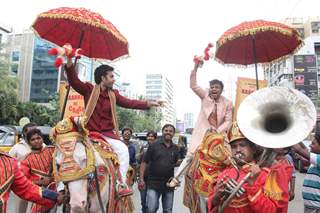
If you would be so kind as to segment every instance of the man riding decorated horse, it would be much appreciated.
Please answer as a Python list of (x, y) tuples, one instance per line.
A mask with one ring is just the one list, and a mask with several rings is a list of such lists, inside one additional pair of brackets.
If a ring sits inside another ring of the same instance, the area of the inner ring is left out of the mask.
[[(98, 166), (97, 161), (101, 161), (100, 164), (105, 164), (103, 154), (110, 156), (110, 152), (99, 154), (103, 158), (97, 159), (96, 151), (108, 149), (115, 153), (119, 167), (120, 174), (117, 183), (116, 189), (118, 197), (124, 197), (132, 194), (132, 189), (130, 189), (126, 183), (126, 177), (129, 165), (129, 155), (128, 150), (125, 144), (121, 142), (118, 133), (118, 126), (116, 112), (116, 105), (127, 108), (136, 109), (148, 109), (151, 107), (157, 107), (161, 105), (162, 101), (142, 101), (129, 99), (120, 95), (118, 90), (113, 89), (113, 85), (115, 80), (112, 67), (108, 65), (102, 65), (97, 68), (94, 73), (95, 85), (87, 82), (85, 83), (80, 80), (77, 75), (71, 58), (68, 57), (68, 61), (65, 67), (70, 85), (79, 93), (83, 96), (86, 108), (85, 113), (85, 117), (79, 118), (70, 118), (63, 121), (59, 122), (55, 129), (56, 139), (60, 144), (59, 135), (71, 132), (76, 132), (81, 125), (82, 133), (81, 131), (70, 141), (87, 141), (80, 137), (85, 137), (96, 138), (98, 142), (96, 148), (89, 152), (92, 143), (83, 142), (82, 145), (78, 143), (73, 143), (70, 148), (68, 144), (69, 139), (62, 139), (63, 142), (58, 147), (68, 146), (67, 150), (59, 149), (63, 155), (65, 160), (57, 159), (57, 163), (67, 163), (69, 157), (72, 162), (72, 168), (82, 172), (77, 178), (83, 177), (84, 173), (89, 174), (93, 166)], [(75, 209), (79, 208), (83, 210), (86, 208), (87, 200), (86, 193), (77, 193), (76, 197), (71, 197), (70, 203), (71, 209)], [(87, 157), (83, 159), (87, 164), (81, 168), (81, 162), (75, 162), (75, 157), (68, 153), (72, 149), (75, 154), (81, 153), (81, 149), (86, 151)], [(69, 181), (65, 178), (59, 179), (63, 181)], [(94, 160), (90, 160), (91, 156), (95, 156)], [(65, 174), (68, 176), (67, 168)], [(64, 136), (63, 138), (69, 138)], [(80, 168), (75, 168), (80, 166)]]
[(193, 91), (201, 100), (201, 108), (192, 136), (189, 148), (186, 156), (179, 167), (174, 176), (167, 184), (170, 187), (175, 187), (179, 186), (181, 177), (186, 173), (185, 196), (184, 202), (186, 206), (188, 206), (191, 212), (206, 212), (206, 198), (214, 185), (216, 176), (229, 164), (228, 158), (230, 154), (224, 143), (224, 137), (232, 123), (232, 102), (221, 95), (224, 87), (223, 83), (216, 79), (209, 82), (210, 89), (204, 89), (197, 84), (197, 69), (203, 65), (204, 60), (208, 59), (208, 51), (213, 45), (209, 44), (205, 51), (205, 58), (195, 57), (195, 65), (190, 75), (190, 87)]

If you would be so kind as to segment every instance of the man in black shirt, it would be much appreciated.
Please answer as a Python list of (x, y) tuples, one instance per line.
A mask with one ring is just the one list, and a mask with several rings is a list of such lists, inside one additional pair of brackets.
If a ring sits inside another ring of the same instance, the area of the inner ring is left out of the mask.
[[(171, 213), (173, 206), (174, 188), (170, 188), (165, 185), (174, 173), (174, 167), (176, 166), (180, 156), (178, 147), (174, 143), (173, 145), (172, 139), (175, 133), (175, 127), (170, 124), (165, 124), (162, 129), (162, 138), (159, 142), (151, 144), (148, 149), (143, 159), (141, 166), (143, 168), (148, 164), (148, 171), (147, 194), (147, 213), (156, 213), (159, 207), (159, 201), (160, 195), (162, 198), (162, 205), (164, 213)], [(141, 170), (141, 176), (144, 177), (144, 169)]]

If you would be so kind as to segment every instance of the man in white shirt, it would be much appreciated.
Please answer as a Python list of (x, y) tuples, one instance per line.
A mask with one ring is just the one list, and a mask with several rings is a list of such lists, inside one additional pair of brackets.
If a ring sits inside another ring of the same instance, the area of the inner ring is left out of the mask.
[(32, 129), (37, 127), (38, 126), (34, 123), (29, 123), (25, 125), (24, 124), (22, 131), (22, 136), (17, 144), (14, 145), (9, 152), (9, 155), (15, 158), (20, 162), (25, 156), (31, 152), (31, 148), (30, 147), (25, 140), (25, 136), (28, 131)]

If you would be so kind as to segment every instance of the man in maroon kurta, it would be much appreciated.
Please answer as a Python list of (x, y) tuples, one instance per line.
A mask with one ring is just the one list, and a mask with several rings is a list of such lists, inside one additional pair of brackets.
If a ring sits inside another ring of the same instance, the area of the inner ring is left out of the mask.
[[(126, 175), (129, 165), (129, 154), (126, 145), (120, 141), (115, 128), (115, 124), (113, 120), (112, 106), (110, 94), (112, 90), (116, 100), (116, 105), (127, 108), (136, 109), (148, 109), (154, 106), (156, 107), (161, 105), (162, 101), (146, 101), (132, 100), (120, 95), (118, 90), (112, 88), (115, 81), (113, 71), (113, 67), (106, 65), (100, 65), (94, 72), (95, 82), (100, 88), (99, 96), (92, 113), (87, 124), (89, 131), (97, 132), (101, 133), (110, 144), (118, 156), (120, 164), (121, 181), (123, 186), (125, 186), (126, 180)], [(65, 67), (69, 83), (77, 92), (84, 96), (85, 105), (88, 105), (91, 94), (94, 89), (94, 85), (88, 82), (84, 83), (79, 79), (72, 63), (71, 59), (68, 59), (68, 63)], [(123, 187), (119, 191), (119, 196), (124, 196), (132, 194), (132, 190), (127, 187)]]

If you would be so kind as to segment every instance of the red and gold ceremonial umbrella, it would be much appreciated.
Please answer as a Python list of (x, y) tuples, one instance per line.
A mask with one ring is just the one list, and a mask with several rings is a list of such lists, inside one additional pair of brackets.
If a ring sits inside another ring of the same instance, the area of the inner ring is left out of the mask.
[(303, 42), (297, 31), (293, 28), (281, 23), (279, 23), (261, 20), (244, 22), (228, 30), (220, 37), (216, 43), (216, 52), (215, 54), (216, 60), (223, 64), (243, 65), (245, 66), (255, 64), (256, 78), (257, 90), (258, 88), (258, 81), (257, 64), (269, 63), (287, 56), (295, 52), (302, 46)]
[[(62, 46), (67, 43), (71, 44), (72, 47), (77, 48), (81, 48), (81, 54), (94, 59), (99, 59), (111, 61), (128, 56), (128, 43), (126, 39), (116, 28), (112, 23), (105, 19), (99, 14), (84, 8), (77, 8), (61, 7), (44, 12), (39, 14), (32, 26), (32, 28), (39, 37), (57, 45)], [(63, 118), (68, 96), (69, 95), (70, 87), (68, 87), (64, 103), (62, 108), (61, 119)]]
[(38, 36), (59, 46), (62, 46), (67, 43), (71, 44), (73, 47), (82, 49), (82, 54), (90, 58), (101, 59), (114, 60), (124, 56), (128, 55), (128, 43), (126, 39), (116, 28), (112, 23), (105, 19), (99, 14), (84, 8), (75, 8), (63, 7), (54, 9), (39, 14), (32, 26), (32, 28)]

